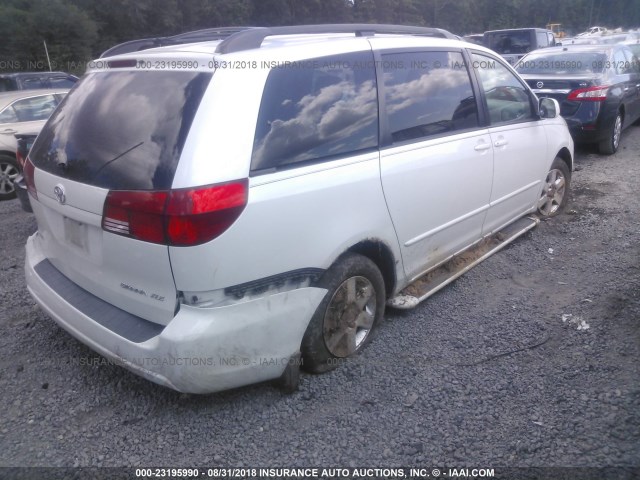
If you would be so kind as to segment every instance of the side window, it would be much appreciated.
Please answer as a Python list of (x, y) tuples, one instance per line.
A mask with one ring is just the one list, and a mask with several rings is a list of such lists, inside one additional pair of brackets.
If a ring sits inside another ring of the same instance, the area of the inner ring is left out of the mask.
[(613, 59), (614, 61), (615, 70), (617, 74), (623, 74), (630, 73), (630, 63), (625, 56), (622, 50), (615, 51)]
[(497, 60), (483, 55), (473, 54), (473, 65), (479, 75), (484, 92), (490, 117), (490, 121), (492, 125), (526, 121), (536, 119), (527, 89), (523, 85), (516, 76)]
[(44, 96), (32, 97), (14, 102), (13, 106), (20, 122), (46, 120), (54, 110), (57, 104), (54, 95), (42, 95)]
[(358, 52), (289, 63), (271, 71), (266, 82), (256, 128), (252, 158), (252, 170), (262, 170), (327, 159), (378, 147), (378, 103), (373, 56), (371, 52)]
[(0, 113), (0, 124), (9, 123), (15, 123), (19, 121), (14, 110), (12, 106), (8, 106), (1, 112)]
[(393, 143), (437, 136), (478, 126), (478, 116), (476, 100), (474, 96), (468, 71), (462, 54), (458, 52), (426, 51), (383, 55), (384, 89), (387, 115)]
[(13, 84), (9, 78), (0, 78), (0, 92), (11, 91), (15, 89), (13, 85)]
[(537, 42), (537, 48), (543, 48), (549, 46), (549, 39), (547, 36), (546, 32), (536, 32)]
[(75, 83), (70, 78), (57, 76), (58, 77), (49, 77), (49, 88), (72, 88)]
[(22, 80), (22, 85), (23, 89), (35, 89), (46, 88), (46, 85), (41, 77), (27, 77)]
[(627, 73), (636, 73), (634, 74), (640, 73), (640, 61), (637, 56), (634, 55), (633, 51), (624, 49), (624, 51), (629, 67)]

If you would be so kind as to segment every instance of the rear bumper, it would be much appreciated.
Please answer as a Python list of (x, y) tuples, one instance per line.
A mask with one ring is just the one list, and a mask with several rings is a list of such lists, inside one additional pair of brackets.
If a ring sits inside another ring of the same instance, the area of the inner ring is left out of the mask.
[(609, 134), (610, 126), (606, 126), (597, 124), (584, 125), (578, 120), (569, 119), (566, 119), (569, 130), (572, 137), (576, 143), (584, 144), (591, 143), (596, 143), (606, 139)]
[[(28, 239), (26, 249), (25, 274), (29, 292), (43, 309), (65, 330), (103, 356), (145, 378), (178, 391), (190, 393), (208, 393), (278, 378), (283, 372), (290, 358), (298, 353), (303, 336), (309, 321), (327, 290), (316, 288), (303, 288), (225, 307), (213, 308), (200, 308), (183, 305), (167, 326), (159, 328), (159, 333), (143, 341), (125, 338), (94, 319), (86, 309), (79, 308), (66, 296), (61, 295), (37, 272), (36, 267), (46, 260), (38, 247), (38, 232)], [(82, 289), (82, 295), (92, 295)]]

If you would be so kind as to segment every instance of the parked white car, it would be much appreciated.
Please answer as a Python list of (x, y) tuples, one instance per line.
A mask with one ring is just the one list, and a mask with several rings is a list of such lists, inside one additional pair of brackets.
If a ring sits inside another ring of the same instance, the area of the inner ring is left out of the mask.
[[(220, 40), (145, 50), (99, 59), (53, 115), (32, 147), (25, 173), (39, 230), (27, 240), (26, 277), (30, 293), (58, 324), (102, 355), (153, 381), (183, 392), (210, 392), (273, 379), (295, 389), (299, 364), (313, 373), (328, 370), (365, 347), (387, 304), (409, 308), (538, 222), (530, 215), (554, 216), (566, 205), (573, 162), (573, 144), (555, 99), (538, 99), (507, 63), (486, 48), (458, 41), (441, 30), (377, 25), (332, 25), (242, 30)], [(440, 267), (462, 251), (474, 251), (475, 260), (453, 274), (430, 283)]]
[(69, 90), (65, 89), (57, 89), (51, 90), (41, 89), (39, 90), (22, 90), (0, 93), (0, 200), (14, 198), (16, 194), (14, 182), (19, 174), (19, 167), (16, 157), (17, 143), (14, 134), (29, 133), (38, 133), (56, 107)]

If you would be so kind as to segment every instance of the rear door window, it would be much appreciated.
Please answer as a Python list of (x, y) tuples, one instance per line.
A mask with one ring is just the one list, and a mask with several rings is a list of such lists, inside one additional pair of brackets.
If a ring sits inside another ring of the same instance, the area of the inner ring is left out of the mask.
[(377, 90), (373, 56), (370, 51), (324, 57), (286, 64), (270, 71), (265, 87), (258, 117), (251, 165), (252, 171), (283, 168), (329, 160), (342, 156), (377, 148), (378, 142), (378, 123)]
[(77, 181), (109, 189), (132, 190), (170, 189), (178, 161), (193, 119), (212, 74), (208, 73), (180, 71), (113, 71), (88, 74), (65, 98), (40, 134), (29, 156), (38, 168)]
[(461, 52), (430, 51), (383, 54), (384, 84), (386, 110), (392, 143), (426, 139), (432, 137), (446, 135), (459, 131), (478, 127), (478, 115), (477, 106), (466, 64)]

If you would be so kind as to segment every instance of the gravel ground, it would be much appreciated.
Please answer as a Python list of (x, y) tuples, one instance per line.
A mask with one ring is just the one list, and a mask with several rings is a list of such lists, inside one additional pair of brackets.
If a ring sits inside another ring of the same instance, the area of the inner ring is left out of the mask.
[(0, 466), (97, 466), (358, 467), (362, 466), (589, 467), (635, 467), (625, 478), (638, 478), (640, 463), (640, 224), (640, 127), (632, 127), (623, 137), (619, 154), (604, 158), (587, 149), (578, 150), (571, 201), (565, 214), (541, 225), (410, 312), (389, 311), (375, 338), (363, 353), (327, 375), (303, 375), (299, 392), (288, 396), (267, 383), (207, 396), (183, 395), (148, 382), (116, 366), (97, 364), (101, 358), (62, 330), (35, 306), (25, 288), (23, 267), (25, 239), (36, 228), (33, 216), (22, 212), (17, 201), (0, 202), (0, 237), (4, 252), (0, 262)]

